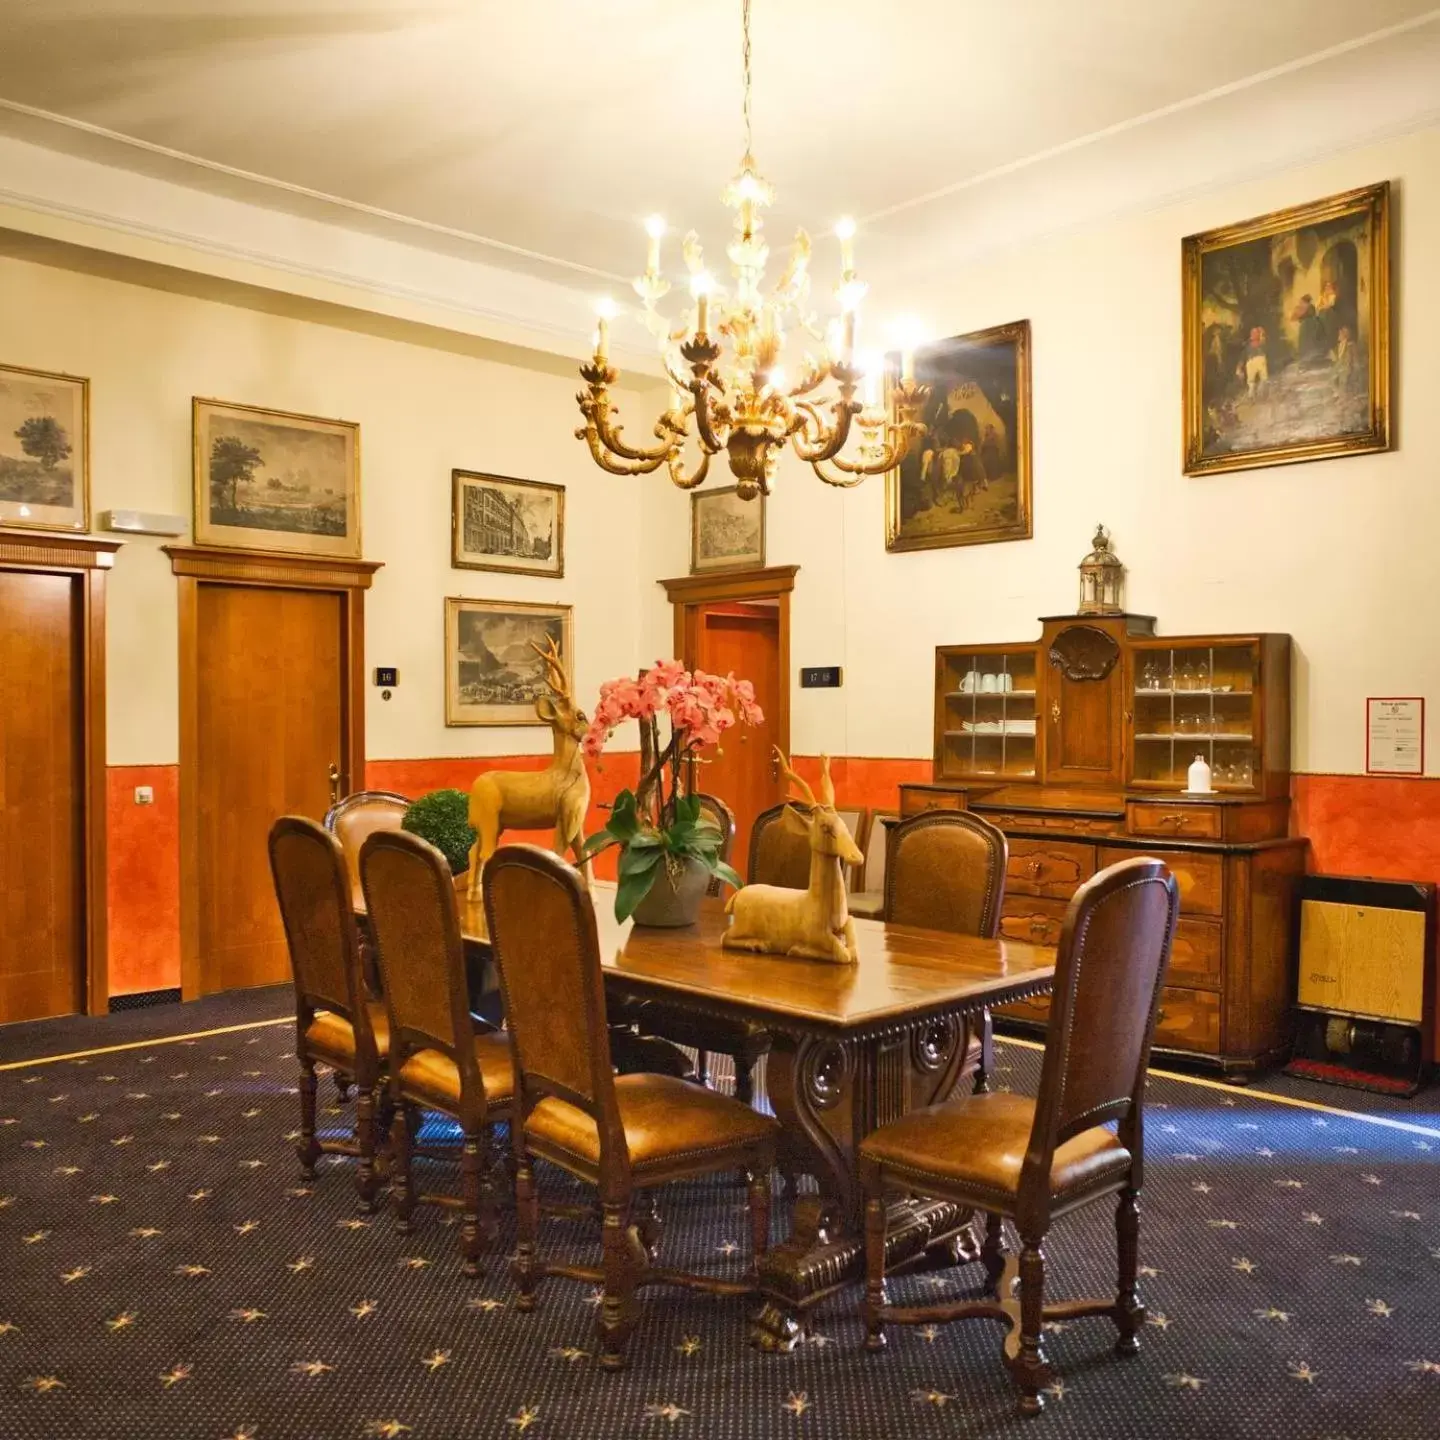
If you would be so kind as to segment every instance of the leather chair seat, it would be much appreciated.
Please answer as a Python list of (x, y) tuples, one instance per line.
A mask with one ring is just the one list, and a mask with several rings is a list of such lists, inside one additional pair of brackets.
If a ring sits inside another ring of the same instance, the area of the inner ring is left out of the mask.
[[(1001, 1206), (1012, 1206), (1017, 1198), (1023, 1164), (1034, 1124), (1035, 1100), (1006, 1093), (988, 1093), (914, 1111), (872, 1133), (861, 1145), (860, 1159), (882, 1164), (888, 1174), (938, 1182)], [(1122, 1181), (1131, 1163), (1131, 1153), (1110, 1130), (1102, 1126), (1082, 1131), (1056, 1147), (1050, 1178), (1052, 1195), (1061, 1202), (1110, 1181)]]
[[(397, 1080), (403, 1094), (423, 1105), (429, 1104), (450, 1114), (458, 1113), (461, 1102), (461, 1081), (458, 1067), (450, 1057), (435, 1049), (420, 1049), (412, 1053), (398, 1073)], [(488, 1106), (492, 1107), (513, 1100), (515, 1089), (513, 1063), (508, 1035), (502, 1032), (485, 1032), (474, 1037), (474, 1048)]]
[[(633, 1074), (615, 1078), (615, 1096), (633, 1171), (637, 1174), (682, 1163), (692, 1174), (708, 1152), (714, 1151), (724, 1166), (734, 1165), (734, 1150), (750, 1143), (773, 1140), (780, 1130), (776, 1120), (730, 1098), (667, 1075)], [(526, 1122), (525, 1134), (541, 1154), (551, 1147), (589, 1167), (599, 1169), (600, 1141), (596, 1122), (576, 1106), (551, 1095), (535, 1105)]]
[(880, 919), (884, 916), (885, 896), (883, 891), (862, 891), (848, 895), (847, 902), (849, 913), (854, 917)]
[[(341, 1062), (355, 1060), (356, 1044), (353, 1026), (349, 1020), (333, 1012), (319, 1011), (305, 1032), (306, 1042), (313, 1051)], [(384, 1005), (381, 1001), (367, 1001), (366, 1006), (379, 1058), (382, 1063), (387, 1059), (389, 1047), (389, 1021)]]

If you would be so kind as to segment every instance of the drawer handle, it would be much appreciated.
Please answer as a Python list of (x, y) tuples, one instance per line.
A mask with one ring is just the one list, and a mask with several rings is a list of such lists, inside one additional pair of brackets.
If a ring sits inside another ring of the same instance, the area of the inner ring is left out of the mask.
[(1027, 875), (1032, 879), (1038, 880), (1043, 872), (1043, 862), (1037, 858), (1030, 861), (1027, 867)]
[(1157, 1011), (1157, 1017), (1156, 1015), (1157, 1024), (1163, 1021), (1166, 1017), (1167, 1012), (1164, 1006), (1161, 1006)]
[(1179, 828), (1183, 828), (1189, 824), (1192, 817), (1182, 814), (1173, 814), (1160, 817), (1159, 824), (1164, 825), (1170, 825)]
[(1033, 941), (1041, 941), (1045, 938), (1048, 930), (1047, 922), (1039, 917), (1030, 921), (1030, 933)]

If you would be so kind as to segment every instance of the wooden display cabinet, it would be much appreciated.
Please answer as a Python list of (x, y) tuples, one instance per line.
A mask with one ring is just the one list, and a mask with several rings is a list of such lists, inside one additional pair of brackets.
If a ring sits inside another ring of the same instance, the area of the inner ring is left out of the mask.
[[(1306, 841), (1289, 835), (1290, 637), (1261, 634), (1160, 638), (1151, 616), (1048, 616), (1038, 645), (944, 646), (936, 651), (934, 783), (901, 786), (901, 815), (934, 808), (971, 808), (1005, 830), (1010, 846), (1001, 932), (1016, 939), (1055, 944), (1074, 890), (1099, 870), (1134, 855), (1153, 855), (1167, 862), (1180, 883), (1181, 911), (1157, 1027), (1156, 1048), (1210, 1061), (1237, 1080), (1284, 1056), (1291, 1036), (1295, 887), (1305, 868)], [(1215, 794), (1186, 795), (1187, 768), (1198, 753), (1211, 764)], [(1023, 1024), (1044, 1024), (1049, 1003), (1041, 1000), (1010, 1008), (1005, 1017)]]

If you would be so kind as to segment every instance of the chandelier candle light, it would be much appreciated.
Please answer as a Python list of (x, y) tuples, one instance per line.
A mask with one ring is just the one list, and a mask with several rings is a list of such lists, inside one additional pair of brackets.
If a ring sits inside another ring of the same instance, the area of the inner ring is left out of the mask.
[[(880, 356), (856, 356), (858, 307), (867, 290), (854, 269), (854, 220), (842, 219), (835, 227), (842, 270), (835, 291), (840, 313), (823, 329), (810, 304), (811, 237), (799, 229), (785, 270), (768, 294), (761, 293), (770, 249), (763, 236), (763, 213), (775, 194), (756, 168), (751, 142), (750, 0), (742, 0), (745, 152), (739, 170), (721, 196), (735, 215), (728, 255), (734, 284), (727, 291), (706, 269), (698, 236), (691, 230), (681, 246), (694, 308), (674, 327), (657, 308), (672, 287), (659, 268), (666, 223), (657, 215), (645, 220), (648, 248), (645, 272), (633, 282), (649, 328), (660, 344), (672, 398), (652, 430), (658, 444), (641, 446), (626, 442), (608, 391), (619, 374), (609, 363), (609, 322), (618, 312), (613, 300), (601, 300), (592, 358), (579, 369), (587, 388), (576, 396), (586, 424), (577, 430), (598, 465), (612, 474), (639, 475), (666, 467), (675, 486), (692, 490), (706, 479), (712, 457), (724, 450), (741, 499), (770, 493), (779, 453), (787, 443), (828, 484), (847, 487), (896, 467), (923, 434), (922, 408), (929, 391), (914, 380), (915, 327), (904, 337), (900, 375), (882, 404)], [(821, 354), (805, 353), (793, 378), (783, 368), (788, 329), (819, 341)], [(684, 452), (693, 424), (700, 457), (688, 471)], [(858, 430), (858, 444), (845, 454), (853, 430)]]

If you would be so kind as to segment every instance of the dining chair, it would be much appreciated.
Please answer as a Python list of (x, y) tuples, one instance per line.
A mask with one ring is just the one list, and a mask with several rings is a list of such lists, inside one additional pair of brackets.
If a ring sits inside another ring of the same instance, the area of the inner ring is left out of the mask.
[(863, 842), (857, 840), (865, 857), (863, 864), (857, 868), (855, 879), (858, 888), (847, 897), (850, 914), (863, 918), (883, 919), (885, 915), (885, 879), (891, 823), (899, 820), (898, 812), (877, 810), (872, 812)]
[[(1003, 1353), (1026, 1414), (1038, 1413), (1053, 1375), (1043, 1351), (1043, 1324), (1092, 1315), (1107, 1315), (1118, 1328), (1117, 1354), (1134, 1354), (1146, 1313), (1138, 1295), (1138, 1198), (1143, 1182), (1143, 1094), (1161, 989), (1178, 915), (1178, 886), (1162, 861), (1139, 858), (1116, 863), (1079, 888), (1070, 904), (1061, 935), (1037, 1099), (994, 1092), (917, 1110), (873, 1132), (859, 1147), (859, 1173), (865, 1197), (866, 1292), (862, 1308), (868, 1351), (884, 1348), (886, 1323), (931, 1324), (969, 1318), (1002, 1319), (1008, 1326)], [(888, 1305), (885, 1282), (886, 1192), (896, 1190), (949, 1200), (987, 1214), (983, 1253), (990, 1299), (904, 1307)], [(1117, 1287), (1114, 1299), (1044, 1304), (1044, 1241), (1052, 1220), (1116, 1193)], [(1022, 1246), (1019, 1256), (1002, 1257), (1004, 1217), (1016, 1225)]]
[(454, 1119), (461, 1128), (461, 1247), (466, 1275), (479, 1274), (481, 1249), (495, 1238), (496, 1228), (488, 1149), (490, 1127), (510, 1116), (515, 1082), (508, 1040), (500, 1030), (480, 1029), (470, 1011), (463, 942), (450, 863), (436, 847), (411, 833), (381, 829), (372, 833), (362, 845), (360, 865), (364, 896), (375, 940), (389, 1022), (389, 1092), (394, 1110), (392, 1196), (400, 1231), (408, 1234), (415, 1202), (456, 1206), (454, 1197), (416, 1193), (411, 1166), (422, 1107)]
[[(378, 829), (399, 830), (411, 801), (399, 793), (381, 790), (365, 790), (352, 793), (333, 804), (326, 813), (322, 822), (325, 829), (336, 835), (343, 848), (354, 895), (358, 902), (362, 897), (359, 867), (360, 851), (367, 836)], [(374, 999), (380, 996), (380, 984), (367, 918), (359, 922), (362, 961), (367, 985)]]
[(749, 882), (801, 889), (808, 888), (811, 862), (811, 851), (808, 836), (794, 831), (782, 821), (786, 808), (792, 808), (804, 815), (809, 815), (810, 806), (799, 801), (779, 804), (762, 811), (754, 820), (750, 838), (747, 878)]
[[(968, 812), (933, 811), (919, 814), (891, 827), (885, 873), (885, 919), (891, 923), (994, 939), (999, 931), (1009, 846), (1003, 832), (982, 817)], [(984, 1094), (994, 1073), (993, 1024), (989, 1008), (982, 1010), (974, 1089)]]
[[(304, 1177), (311, 1180), (321, 1153), (345, 1153), (360, 1157), (356, 1181), (363, 1209), (373, 1212), (378, 1186), (375, 1155), (385, 1127), (384, 1073), (390, 1045), (389, 1023), (383, 1004), (366, 996), (349, 874), (340, 841), (311, 819), (289, 816), (276, 820), (268, 835), (269, 860), (293, 972), (297, 1026), (296, 1054), (300, 1065), (301, 1134), (297, 1150)], [(316, 1132), (316, 1063), (353, 1078), (357, 1093), (353, 1140), (320, 1139)]]
[[(637, 1289), (656, 1284), (679, 1285), (720, 1295), (751, 1295), (756, 1286), (658, 1267), (659, 1223), (649, 1193), (662, 1184), (739, 1168), (747, 1171), (752, 1253), (756, 1260), (768, 1247), (771, 1177), (779, 1128), (777, 1121), (729, 1098), (665, 1074), (615, 1074), (612, 1068), (603, 976), (594, 909), (582, 878), (565, 860), (535, 846), (510, 845), (499, 848), (487, 864), (483, 882), (486, 919), (506, 1001), (517, 1086), (511, 1133), (515, 1161), (518, 1244), (514, 1267), (521, 1311), (534, 1310), (539, 1278), (558, 1274), (604, 1284), (597, 1320), (602, 1368), (623, 1369), (626, 1343), (638, 1319)], [(542, 1262), (537, 1255), (538, 1201), (533, 1164), (538, 1156), (599, 1191), (602, 1221), (602, 1265), (596, 1268)]]

